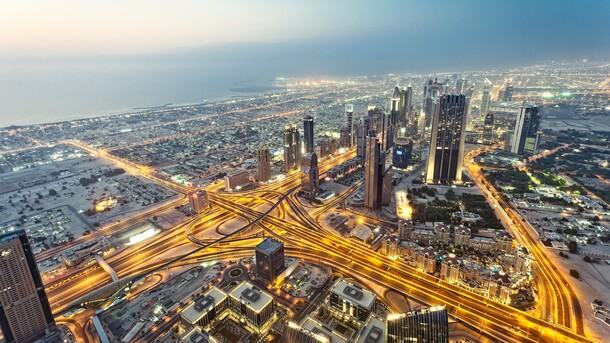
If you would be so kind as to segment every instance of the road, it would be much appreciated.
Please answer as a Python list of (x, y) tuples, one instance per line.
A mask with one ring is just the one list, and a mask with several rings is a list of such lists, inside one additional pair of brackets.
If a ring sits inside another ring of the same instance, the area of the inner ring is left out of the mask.
[[(560, 290), (556, 298), (550, 296), (544, 300), (552, 303), (560, 312), (557, 319), (564, 322), (566, 326), (539, 319), (514, 308), (488, 299), (396, 261), (356, 243), (328, 233), (302, 206), (292, 193), (299, 184), (299, 174), (292, 174), (282, 181), (236, 196), (229, 196), (221, 192), (208, 190), (212, 210), (204, 215), (190, 230), (195, 233), (199, 230), (208, 229), (237, 216), (244, 218), (249, 222), (249, 227), (254, 223), (261, 228), (273, 233), (286, 243), (287, 254), (310, 261), (329, 265), (347, 275), (371, 280), (383, 286), (413, 297), (432, 305), (444, 304), (450, 314), (484, 333), (501, 341), (528, 342), (589, 342), (578, 330), (574, 331), (567, 326), (579, 328), (570, 309), (561, 284), (554, 283), (551, 289)], [(188, 224), (183, 224), (154, 238), (154, 240), (123, 251), (108, 259), (109, 263), (121, 278), (127, 276), (154, 270), (173, 258), (175, 251), (196, 249), (201, 243), (190, 241), (185, 233)], [(60, 284), (48, 288), (49, 298), (55, 310), (67, 303), (110, 281), (110, 277), (98, 268), (94, 268)], [(186, 263), (204, 258), (219, 258), (251, 248), (252, 241), (248, 240), (221, 246), (211, 246), (199, 251), (176, 263)], [(285, 195), (276, 202), (282, 210), (274, 210), (264, 213), (256, 209), (263, 200), (277, 199), (279, 193)], [(322, 162), (320, 166), (321, 172), (353, 156), (352, 151), (338, 158)], [(552, 281), (557, 270), (543, 264), (542, 273)], [(281, 202), (282, 198), (289, 205), (288, 209)], [(326, 206), (336, 206), (332, 202)]]
[(552, 314), (552, 322), (572, 328), (578, 333), (582, 335), (584, 331), (581, 308), (576, 295), (560, 272), (547, 257), (544, 251), (544, 247), (537, 237), (534, 228), (513, 209), (487, 180), (482, 173), (480, 168), (474, 161), (476, 156), (489, 148), (482, 148), (468, 153), (465, 158), (465, 164), (473, 180), (484, 193), (487, 199), (509, 231), (515, 236), (519, 243), (528, 249), (535, 260), (534, 267), (535, 276), (542, 279), (537, 285), (542, 286), (540, 302), (545, 306), (544, 315)]

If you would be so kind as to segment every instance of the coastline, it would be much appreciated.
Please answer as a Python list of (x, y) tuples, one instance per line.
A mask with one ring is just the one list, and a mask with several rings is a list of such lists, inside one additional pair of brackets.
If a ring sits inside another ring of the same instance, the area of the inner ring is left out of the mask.
[[(205, 105), (206, 103), (233, 100), (253, 96), (260, 96), (275, 91), (284, 89), (276, 84), (277, 80), (273, 79), (268, 86), (263, 86), (257, 85), (244, 87), (239, 85), (241, 82), (235, 83), (235, 87), (229, 89), (223, 92), (224, 94), (206, 99), (195, 101), (180, 102), (176, 103), (168, 102), (161, 105), (142, 105), (135, 107), (126, 107), (110, 110), (101, 110), (88, 113), (72, 114), (61, 115), (64, 119), (45, 121), (33, 123), (20, 123), (16, 124), (0, 123), (0, 130), (6, 130), (10, 128), (22, 128), (40, 125), (51, 125), (75, 121), (114, 116), (119, 115), (134, 114), (151, 111), (169, 109), (173, 109), (183, 107), (199, 105)], [(249, 89), (256, 90), (260, 90), (263, 92), (250, 92)]]

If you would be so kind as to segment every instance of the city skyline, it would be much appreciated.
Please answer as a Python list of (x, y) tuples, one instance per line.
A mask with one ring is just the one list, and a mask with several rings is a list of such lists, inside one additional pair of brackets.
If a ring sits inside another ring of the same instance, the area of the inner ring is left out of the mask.
[(436, 342), (602, 343), (610, 333), (610, 79), (609, 3), (594, 1), (385, 1), (288, 2), (277, 0), (214, 2), (179, 0), (173, 3), (133, 1), (115, 2), (62, 0), (58, 3), (9, 1), (0, 5), (0, 44), (0, 322), (0, 343), (187, 342), (351, 343)]

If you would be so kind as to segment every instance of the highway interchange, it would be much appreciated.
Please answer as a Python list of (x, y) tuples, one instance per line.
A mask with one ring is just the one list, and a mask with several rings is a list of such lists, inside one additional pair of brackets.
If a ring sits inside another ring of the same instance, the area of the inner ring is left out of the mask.
[[(261, 230), (284, 241), (288, 255), (330, 266), (343, 274), (367, 280), (433, 305), (445, 305), (451, 315), (490, 337), (507, 342), (588, 342), (583, 333), (582, 313), (577, 298), (558, 270), (546, 257), (539, 245), (514, 211), (501, 200), (491, 185), (485, 181), (472, 161), (476, 151), (467, 155), (465, 163), (475, 182), (485, 193), (488, 200), (504, 223), (524, 246), (528, 247), (535, 258), (536, 277), (542, 279), (538, 284), (544, 286), (539, 295), (544, 306), (543, 316), (552, 314), (552, 321), (535, 317), (512, 307), (488, 299), (385, 256), (357, 243), (337, 236), (326, 229), (317, 220), (317, 216), (311, 216), (295, 196), (300, 182), (299, 174), (294, 174), (279, 182), (233, 196), (228, 196), (219, 191), (221, 184), (208, 187), (211, 209), (189, 222), (158, 234), (154, 239), (125, 249), (106, 259), (121, 278), (152, 272), (184, 252), (198, 251), (175, 263), (185, 264), (251, 255), (253, 247), (259, 240)], [(71, 303), (104, 285), (111, 283), (110, 276), (97, 266), (92, 266), (67, 278), (53, 282), (46, 286), (51, 305), (58, 315)], [(238, 217), (248, 221), (238, 239), (230, 238), (229, 242), (209, 246), (210, 240), (197, 238), (199, 233)], [(132, 172), (186, 194), (192, 189), (156, 177), (144, 167), (134, 165), (75, 141), (67, 142), (108, 159)], [(321, 162), (320, 173), (354, 156), (354, 151), (349, 151), (336, 158)], [(317, 209), (317, 215), (333, 208), (347, 196), (347, 192)], [(276, 206), (269, 210), (265, 208), (271, 201)]]

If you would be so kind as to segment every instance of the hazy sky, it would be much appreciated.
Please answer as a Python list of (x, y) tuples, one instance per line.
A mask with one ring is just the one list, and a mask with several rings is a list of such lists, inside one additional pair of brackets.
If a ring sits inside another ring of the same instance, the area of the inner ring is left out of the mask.
[(417, 56), (428, 56), (427, 51), (444, 58), (458, 61), (472, 57), (491, 57), (502, 54), (555, 58), (606, 54), (610, 49), (610, 0), (513, 0), (509, 1), (491, 0), (460, 1), (454, 0), (417, 1), (407, 0), (394, 1), (294, 0), (179, 0), (167, 1), (145, 0), (1, 0), (0, 6), (0, 55), (97, 54), (172, 53), (194, 48), (201, 49), (223, 46), (278, 46), (300, 44), (316, 51), (334, 46), (362, 56), (363, 60), (372, 54), (367, 49), (382, 50), (390, 61), (395, 54), (413, 54)]
[(512, 67), (553, 60), (606, 59), (610, 58), (610, 0), (281, 0), (0, 0), (0, 125), (48, 122), (117, 111), (140, 106), (192, 102), (243, 95), (234, 93), (236, 88), (248, 86), (268, 86), (276, 76), (314, 77), (413, 72), (431, 74), (441, 71), (475, 70), (490, 67)]

